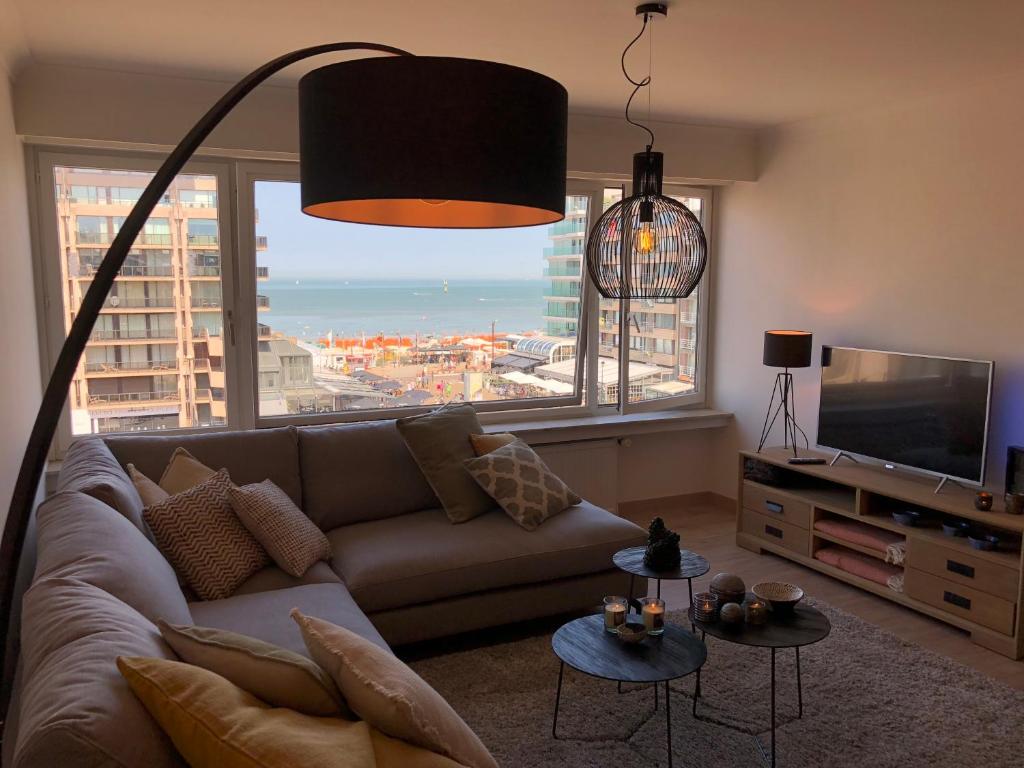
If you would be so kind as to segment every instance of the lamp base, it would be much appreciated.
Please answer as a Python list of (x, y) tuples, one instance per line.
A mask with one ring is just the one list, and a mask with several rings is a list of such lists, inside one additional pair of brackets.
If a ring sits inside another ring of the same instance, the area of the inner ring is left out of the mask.
[(758, 448), (758, 453), (763, 449), (773, 427), (781, 412), (783, 419), (784, 442), (783, 447), (787, 449), (792, 448), (794, 458), (799, 459), (797, 444), (797, 432), (804, 434), (802, 429), (797, 425), (794, 414), (795, 410), (793, 376), (787, 369), (777, 374), (773, 391), (766, 415)]

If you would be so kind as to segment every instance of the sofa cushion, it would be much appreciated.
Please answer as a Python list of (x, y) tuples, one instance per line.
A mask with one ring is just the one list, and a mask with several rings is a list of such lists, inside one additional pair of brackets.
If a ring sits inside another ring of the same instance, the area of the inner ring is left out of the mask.
[(309, 656), (298, 629), (288, 615), (292, 608), (298, 608), (304, 613), (322, 617), (336, 624), (343, 626), (386, 649), (388, 645), (353, 599), (344, 584), (323, 584), (303, 585), (287, 589), (233, 596), (222, 600), (190, 603), (194, 624), (224, 629), (254, 637), (292, 651)]
[(271, 561), (266, 551), (238, 519), (232, 508), (229, 491), (233, 486), (226, 470), (222, 469), (202, 483), (145, 509), (144, 518), (154, 534), (161, 550), (200, 598), (209, 600), (227, 598), (247, 579)]
[(139, 471), (132, 463), (127, 463), (126, 470), (141, 499), (144, 506), (148, 506), (155, 503), (165, 500), (170, 494), (159, 486), (157, 483)]
[(158, 486), (169, 495), (181, 493), (202, 483), (214, 474), (216, 470), (203, 464), (182, 447), (178, 447), (172, 453), (171, 457), (158, 482)]
[(154, 545), (131, 523), (104, 503), (82, 493), (63, 492), (46, 499), (37, 512), (37, 554), (36, 578), (51, 577), (76, 578), (116, 596), (152, 622), (162, 618), (173, 623), (191, 623), (191, 615), (173, 569)]
[(438, 501), (397, 430), (393, 420), (377, 421), (302, 428), (298, 430), (303, 489), (304, 511), (324, 531), (357, 522), (387, 518), (438, 506)]
[(619, 549), (645, 543), (647, 533), (634, 524), (585, 501), (553, 517), (535, 531), (524, 530), (500, 510), (491, 511), (462, 525), (452, 526), (442, 509), (428, 510), (393, 519), (361, 523), (328, 532), (333, 552), (332, 567), (339, 572), (359, 606), (369, 613), (492, 589), (598, 572), (612, 568), (612, 555)]
[(494, 501), (477, 484), (462, 463), (476, 456), (469, 435), (482, 433), (482, 429), (472, 404), (449, 404), (426, 414), (398, 419), (396, 424), (411, 453), (436, 494), (451, 521), (455, 523), (463, 523), (494, 508)]
[(341, 584), (341, 579), (326, 562), (321, 561), (315, 564), (300, 577), (295, 577), (288, 574), (275, 565), (270, 565), (256, 572), (238, 587), (233, 594), (238, 595), (282, 589), (309, 584), (330, 583)]
[(113, 454), (121, 464), (133, 463), (138, 470), (150, 478), (160, 478), (176, 448), (182, 447), (202, 463), (214, 469), (226, 468), (234, 482), (242, 485), (270, 479), (289, 495), (298, 506), (302, 507), (302, 494), (299, 467), (297, 433), (294, 426), (246, 431), (216, 432), (185, 435), (128, 435), (109, 436), (104, 439)]
[(143, 502), (134, 484), (102, 439), (95, 437), (84, 437), (73, 442), (64, 459), (57, 481), (57, 491), (77, 491), (93, 497), (115, 509), (142, 531), (148, 535), (142, 518)]
[(101, 589), (75, 579), (49, 577), (38, 580), (25, 594), (22, 656), (23, 672), (14, 768), (57, 766), (64, 768), (105, 768), (139, 766), (170, 768), (181, 765), (171, 744), (117, 671), (115, 660), (118, 655), (141, 655), (166, 659), (174, 657), (155, 626), (131, 607)]

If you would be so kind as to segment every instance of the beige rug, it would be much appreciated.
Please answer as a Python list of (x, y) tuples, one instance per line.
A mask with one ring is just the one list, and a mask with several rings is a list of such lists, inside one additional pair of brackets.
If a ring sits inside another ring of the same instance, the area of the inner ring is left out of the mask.
[[(796, 684), (792, 650), (778, 652), (778, 766), (789, 768), (905, 768), (917, 766), (976, 768), (1024, 767), (1024, 694), (961, 665), (907, 643), (859, 619), (819, 602), (834, 626), (829, 638), (802, 651), (804, 719), (796, 720)], [(558, 668), (547, 634), (412, 661), (412, 666), (441, 693), (471, 725), (505, 768), (567, 768), (665, 765), (665, 711), (655, 711), (652, 688), (634, 688), (618, 695), (615, 683), (592, 679), (567, 668), (559, 718), (559, 741), (550, 736)], [(692, 677), (673, 682), (672, 716), (675, 766), (724, 767), (760, 765), (753, 737), (726, 727), (725, 722), (767, 739), (769, 716), (769, 651), (741, 647), (709, 638), (700, 714), (718, 722), (694, 720), (691, 715)]]

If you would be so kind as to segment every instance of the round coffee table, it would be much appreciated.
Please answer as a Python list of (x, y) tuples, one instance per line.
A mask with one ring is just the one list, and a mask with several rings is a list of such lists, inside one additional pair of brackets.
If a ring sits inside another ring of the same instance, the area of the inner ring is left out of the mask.
[[(693, 624), (701, 631), (701, 639), (709, 635), (724, 641), (743, 645), (770, 649), (771, 685), (771, 738), (770, 765), (774, 768), (776, 764), (776, 650), (795, 648), (798, 701), (798, 718), (802, 718), (803, 707), (800, 662), (800, 647), (820, 642), (830, 633), (831, 627), (829, 620), (822, 612), (808, 605), (798, 604), (791, 613), (769, 612), (768, 622), (761, 625), (742, 624), (728, 625), (721, 622), (707, 623), (694, 619), (692, 607), (689, 612)], [(756, 740), (766, 761), (768, 756), (761, 742)], [(693, 712), (696, 717), (697, 701), (695, 696), (693, 704)], [(753, 593), (747, 593), (747, 601), (754, 598)]]
[(664, 683), (667, 733), (668, 765), (672, 766), (671, 719), (669, 682), (699, 670), (707, 659), (706, 644), (687, 629), (667, 622), (662, 636), (649, 636), (638, 644), (626, 644), (605, 629), (603, 614), (586, 616), (567, 623), (557, 630), (552, 639), (552, 648), (560, 663), (552, 730), (552, 736), (557, 739), (557, 724), (564, 670), (566, 665), (589, 676), (621, 683), (653, 683), (655, 690), (655, 706), (658, 707), (658, 685)]
[(644, 556), (646, 549), (643, 545), (619, 550), (613, 557), (613, 563), (617, 568), (630, 574), (630, 593), (627, 597), (632, 601), (634, 583), (636, 576), (657, 580), (657, 597), (661, 598), (661, 580), (688, 580), (691, 606), (693, 596), (692, 579), (704, 575), (710, 568), (708, 561), (700, 555), (688, 550), (681, 550), (681, 564), (676, 568), (665, 571), (655, 571), (644, 564)]

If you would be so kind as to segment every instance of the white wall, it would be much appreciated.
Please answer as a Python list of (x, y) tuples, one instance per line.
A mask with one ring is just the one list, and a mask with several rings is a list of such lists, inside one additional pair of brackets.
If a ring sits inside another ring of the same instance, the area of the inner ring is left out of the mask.
[[(761, 367), (762, 333), (767, 328), (800, 328), (815, 332), (815, 367), (822, 343), (996, 360), (996, 379), (988, 472), (988, 485), (1002, 489), (1006, 445), (1024, 441), (1024, 102), (1024, 74), (909, 103), (887, 106), (850, 116), (795, 125), (762, 137), (757, 184), (738, 184), (722, 190), (717, 207), (717, 257), (713, 305), (713, 406), (736, 412), (737, 419), (717, 461), (716, 491), (735, 494), (735, 450), (756, 445), (776, 370)], [(813, 368), (795, 372), (798, 418), (813, 440), (816, 431), (817, 371)]]
[(11, 75), (15, 60), (15, 42), (6, 37), (11, 34), (14, 21), (5, 3), (0, 9), (0, 26), (4, 31), (4, 37), (0, 42), (0, 234), (0, 262), (4, 279), (0, 280), (0, 326), (3, 330), (3, 363), (0, 367), (0, 423), (2, 427), (0, 443), (0, 525), (6, 515), (12, 490), (29, 432), (41, 394), (40, 365), (37, 339), (32, 331), (36, 322), (23, 149), (15, 130), (13, 107)]

